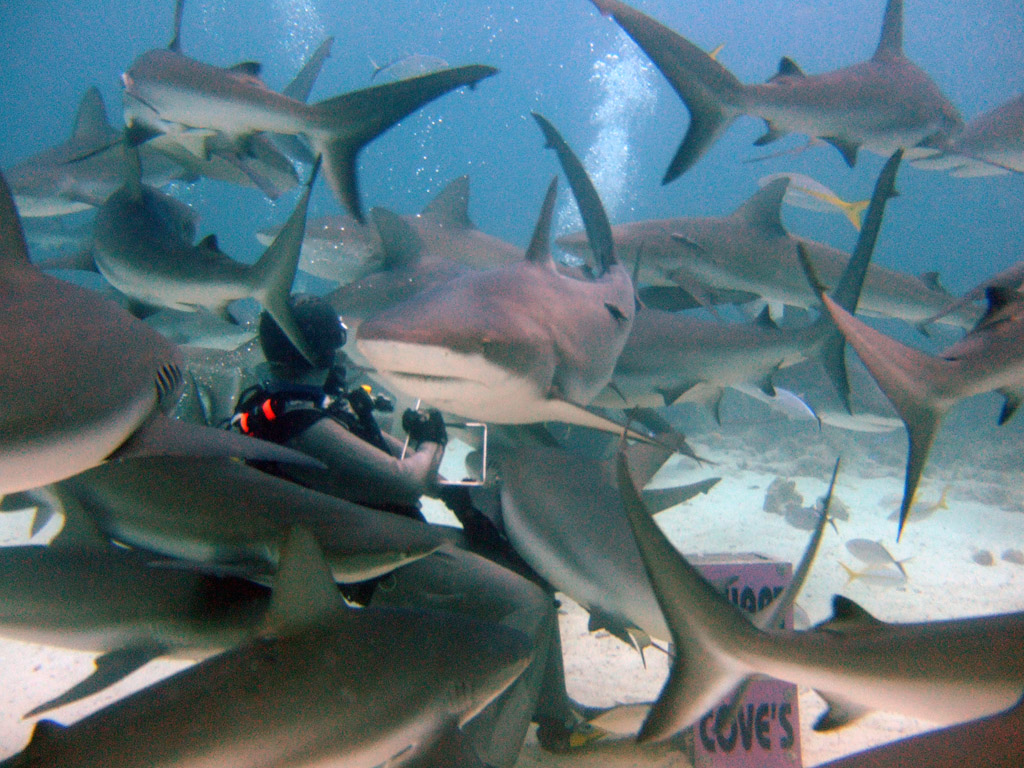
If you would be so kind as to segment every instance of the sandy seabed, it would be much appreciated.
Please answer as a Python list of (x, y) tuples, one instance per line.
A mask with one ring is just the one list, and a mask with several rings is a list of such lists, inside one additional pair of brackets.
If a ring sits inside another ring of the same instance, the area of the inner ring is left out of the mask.
[[(948, 487), (948, 508), (908, 527), (899, 544), (895, 540), (895, 523), (887, 519), (900, 500), (905, 442), (902, 430), (884, 435), (863, 435), (787, 422), (705, 432), (690, 440), (698, 453), (715, 463), (702, 465), (675, 456), (654, 479), (652, 487), (691, 482), (715, 475), (723, 479), (710, 493), (659, 515), (659, 522), (683, 552), (697, 554), (754, 552), (795, 563), (807, 542), (808, 532), (790, 526), (783, 517), (763, 512), (766, 489), (778, 477), (794, 480), (807, 505), (823, 494), (836, 455), (845, 456), (835, 494), (849, 510), (849, 520), (838, 522), (839, 534), (828, 528), (819, 555), (798, 602), (813, 623), (828, 618), (832, 594), (844, 594), (884, 621), (914, 621), (1024, 610), (1024, 567), (1000, 557), (1007, 549), (1024, 549), (1024, 490), (1019, 428), (996, 432), (987, 407), (979, 420), (965, 415), (945, 427), (919, 494), (926, 504)], [(637, 653), (606, 633), (588, 633), (586, 612), (562, 597), (561, 626), (568, 686), (574, 698), (596, 707), (655, 699), (667, 672), (666, 656), (648, 648), (646, 669)], [(93, 655), (0, 640), (0, 757), (24, 748), (34, 723), (20, 716), (89, 674)], [(930, 723), (877, 712), (839, 731), (819, 735), (809, 728), (825, 706), (813, 691), (801, 689), (799, 700), (803, 764), (808, 767), (871, 746), (931, 728)], [(640, 747), (630, 739), (602, 740), (562, 756), (543, 752), (531, 732), (516, 766), (630, 767), (686, 766), (691, 764), (676, 742)], [(896, 588), (849, 579), (840, 562), (856, 569), (864, 567), (844, 547), (846, 541), (857, 537), (881, 540), (897, 560), (905, 560), (908, 582)], [(58, 722), (69, 723), (188, 664), (183, 662), (158, 660), (102, 693), (49, 714)], [(25, 543), (31, 521), (27, 513), (0, 517), (0, 545)], [(992, 565), (983, 565), (985, 550), (992, 554)]]

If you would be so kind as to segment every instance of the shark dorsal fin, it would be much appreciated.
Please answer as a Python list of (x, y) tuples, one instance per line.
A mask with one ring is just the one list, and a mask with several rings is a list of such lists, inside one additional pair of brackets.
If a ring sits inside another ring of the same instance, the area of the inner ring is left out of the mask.
[(473, 229), (474, 225), (470, 219), (468, 210), (469, 200), (469, 175), (462, 175), (451, 182), (422, 210), (422, 215), (434, 217), (442, 226), (464, 229)]
[(387, 209), (374, 207), (370, 213), (370, 219), (380, 235), (384, 252), (383, 270), (393, 270), (411, 266), (420, 260), (423, 248), (422, 241), (417, 231), (399, 215)]
[(222, 253), (219, 247), (218, 240), (216, 234), (211, 233), (198, 242), (196, 247), (200, 249), (216, 253)]
[(0, 174), (0, 275), (7, 272), (31, 267), (27, 244), (12, 194), (4, 177)]
[(184, 4), (184, 0), (176, 0), (175, 6), (173, 28), (173, 34), (172, 38), (168, 44), (168, 50), (176, 53), (180, 53), (180, 37)]
[(37, 721), (35, 725), (29, 743), (26, 747), (24, 753), (27, 758), (34, 754), (47, 755), (52, 750), (51, 746), (61, 738), (67, 727), (52, 720), (45, 719)]
[(928, 271), (923, 273), (919, 276), (920, 280), (930, 289), (947, 295), (951, 295), (947, 289), (941, 284), (939, 273), (936, 271)]
[(903, 0), (889, 0), (885, 12), (879, 42), (872, 59), (876, 60), (899, 57), (903, 55)]
[(536, 226), (525, 256), (527, 262), (543, 266), (548, 266), (553, 270), (555, 269), (550, 249), (550, 236), (551, 224), (558, 183), (557, 176), (549, 184)]
[(772, 318), (770, 305), (766, 304), (757, 316), (755, 320), (755, 325), (759, 328), (769, 330), (778, 330), (778, 326)]
[(83, 144), (109, 143), (112, 137), (116, 135), (108, 119), (104, 103), (98, 89), (94, 85), (86, 91), (81, 100), (77, 111), (73, 133), (73, 139)]
[(788, 178), (779, 178), (768, 184), (752, 196), (734, 212), (733, 216), (743, 220), (752, 226), (758, 227), (769, 231), (774, 236), (788, 236), (781, 219), (781, 208), (782, 200), (788, 187)]
[(545, 137), (547, 147), (555, 150), (577, 204), (597, 266), (595, 271), (598, 276), (602, 275), (617, 262), (611, 228), (606, 212), (598, 194), (582, 163), (552, 124), (539, 113), (533, 112), (533, 116), (538, 123)]
[(829, 619), (814, 628), (836, 633), (847, 633), (874, 629), (883, 626), (884, 622), (878, 620), (854, 601), (841, 595), (833, 595), (833, 614)]
[(330, 569), (318, 544), (310, 532), (301, 526), (295, 526), (288, 531), (281, 546), (278, 567), (274, 580), (272, 598), (261, 629), (261, 634), (277, 634), (326, 620), (343, 609), (343, 603)]
[(251, 61), (243, 61), (229, 67), (228, 71), (234, 74), (244, 76), (248, 78), (259, 78), (263, 66), (259, 62)]
[(805, 77), (805, 74), (798, 64), (791, 58), (787, 56), (782, 56), (779, 62), (778, 69), (776, 76), (789, 77)]

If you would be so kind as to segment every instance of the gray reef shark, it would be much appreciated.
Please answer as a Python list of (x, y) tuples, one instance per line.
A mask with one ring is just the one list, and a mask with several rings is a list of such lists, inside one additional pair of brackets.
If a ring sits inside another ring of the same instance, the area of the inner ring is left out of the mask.
[(215, 570), (255, 577), (271, 573), (278, 560), (277, 541), (291, 523), (302, 524), (317, 538), (327, 555), (336, 580), (349, 583), (369, 579), (430, 554), (450, 541), (443, 528), (364, 507), (303, 487), (232, 460), (153, 457), (103, 465), (59, 484), (60, 493), (70, 494), (94, 521), (97, 528), (111, 539), (168, 557), (217, 566)]
[(599, 273), (588, 281), (559, 274), (547, 246), (556, 185), (552, 181), (525, 260), (505, 267), (470, 273), (429, 289), (362, 322), (356, 335), (358, 349), (392, 387), (437, 407), (465, 417), (498, 423), (529, 423), (552, 420), (619, 432), (619, 425), (584, 409), (609, 379), (632, 325), (635, 303), (630, 276), (616, 258), (608, 222), (597, 194), (578, 160), (552, 126), (536, 113), (549, 147), (554, 147), (579, 204), (592, 241)]
[(833, 597), (834, 617), (808, 631), (761, 630), (699, 575), (660, 530), (635, 489), (624, 453), (620, 451), (616, 469), (623, 503), (654, 590), (671, 632), (675, 653), (668, 680), (639, 733), (640, 741), (663, 739), (692, 724), (752, 674), (764, 674), (814, 689), (829, 702), (829, 710), (814, 726), (819, 730), (837, 727), (872, 709), (893, 711), (946, 725), (996, 714), (1015, 705), (1024, 694), (1024, 658), (1018, 651), (1024, 639), (1024, 613), (901, 624), (880, 622), (846, 597)]
[[(89, 209), (100, 205), (123, 184), (131, 169), (120, 149), (121, 132), (110, 125), (99, 90), (92, 86), (84, 94), (79, 105), (72, 134), (66, 141), (23, 160), (5, 172), (21, 217), (43, 217), (60, 216)], [(188, 175), (182, 167), (147, 147), (141, 150), (142, 179), (145, 183), (159, 187), (173, 179)]]
[[(613, 464), (606, 460), (594, 460), (557, 448), (520, 447), (501, 451), (497, 459), (501, 478), (501, 521), (506, 534), (518, 554), (549, 583), (590, 612), (591, 629), (603, 628), (632, 645), (645, 646), (647, 637), (668, 641), (671, 636), (644, 572), (642, 560), (629, 531), (615, 481)], [(720, 478), (712, 478), (693, 485), (661, 493), (657, 511), (681, 503), (691, 496), (707, 492)], [(642, 444), (633, 448), (658, 454), (638, 474), (638, 485), (645, 485), (671, 452)]]
[(690, 123), (684, 139), (667, 169), (662, 183), (669, 183), (693, 166), (739, 115), (747, 114), (765, 119), (767, 132), (754, 143), (763, 146), (793, 131), (822, 139), (837, 148), (848, 165), (853, 166), (860, 147), (885, 156), (900, 148), (911, 150), (910, 157), (932, 153), (963, 125), (960, 115), (925, 72), (903, 55), (903, 0), (888, 0), (878, 46), (870, 59), (842, 69), (818, 75), (806, 75), (791, 59), (783, 57), (778, 72), (765, 83), (746, 85), (699, 47), (646, 15), (617, 0), (592, 0), (603, 15), (610, 15), (654, 62), (690, 111)]
[[(449, 183), (418, 215), (400, 216), (382, 208), (371, 209), (371, 223), (361, 224), (350, 215), (330, 216), (312, 219), (307, 224), (300, 265), (303, 271), (345, 285), (375, 272), (396, 268), (399, 262), (422, 258), (424, 252), (478, 269), (495, 267), (521, 259), (524, 252), (519, 248), (482, 232), (474, 226), (469, 216), (469, 176), (462, 176)], [(260, 231), (256, 239), (267, 245), (278, 230), (274, 228)]]
[(322, 156), (326, 178), (338, 198), (358, 220), (364, 219), (356, 179), (356, 156), (361, 148), (421, 106), (463, 85), (473, 85), (498, 71), (482, 64), (456, 67), (340, 95), (312, 105), (266, 88), (258, 78), (259, 66), (249, 61), (228, 69), (206, 64), (179, 53), (180, 3), (178, 4), (175, 37), (167, 49), (151, 49), (138, 57), (123, 75), (126, 124), (131, 132), (145, 136), (168, 134), (175, 140), (193, 148), (193, 154), (203, 158), (213, 151), (229, 160), (242, 160), (253, 137), (261, 133), (301, 136), (311, 143), (314, 154)]
[(267, 460), (311, 460), (279, 446), (219, 430), (169, 419), (163, 414), (173, 406), (182, 387), (182, 360), (176, 347), (120, 307), (90, 291), (50, 277), (31, 264), (14, 202), (7, 184), (0, 175), (0, 333), (6, 346), (0, 365), (0, 494), (21, 491), (66, 478), (111, 458), (153, 454), (262, 456)]
[[(215, 131), (198, 129), (177, 133), (161, 133), (150, 138), (139, 148), (167, 156), (194, 177), (201, 176), (242, 186), (257, 187), (273, 200), (300, 183), (291, 158), (311, 163), (314, 158), (309, 149), (297, 137), (258, 133), (248, 138), (240, 152), (235, 141)], [(329, 55), (334, 38), (328, 37), (311, 55), (294, 79), (282, 92), (283, 96), (303, 102), (307, 100), (324, 61)], [(241, 65), (237, 71), (244, 72), (251, 66), (249, 75), (253, 82), (267, 88), (258, 77), (258, 65)]]
[(909, 444), (904, 493), (900, 511), (899, 533), (903, 527), (931, 446), (945, 412), (962, 398), (996, 390), (1006, 398), (998, 423), (1003, 424), (1012, 417), (1024, 398), (1024, 295), (1016, 291), (991, 287), (986, 290), (989, 305), (986, 314), (964, 338), (934, 356), (915, 350), (880, 333), (840, 308), (825, 294), (823, 299), (830, 314), (849, 344), (854, 348), (882, 390), (892, 402), (907, 428)]
[[(819, 278), (831, 287), (836, 284), (849, 258), (848, 254), (825, 244), (790, 235), (782, 224), (780, 207), (787, 189), (787, 179), (781, 178), (766, 185), (729, 216), (651, 220), (617, 225), (612, 229), (618, 253), (625, 263), (633, 262), (640, 256), (639, 282), (655, 285), (678, 285), (710, 305), (709, 294), (727, 289), (796, 307), (818, 307), (817, 298), (807, 282), (797, 258), (797, 245), (805, 246)], [(917, 325), (929, 321), (949, 305), (952, 297), (939, 286), (933, 274), (919, 278), (871, 264), (858, 304), (858, 311), (871, 315), (900, 318)], [(977, 320), (978, 313), (970, 306), (954, 309), (941, 318), (943, 322), (967, 329)], [(557, 245), (576, 255), (587, 253), (582, 232), (559, 237)]]
[(1024, 763), (1024, 748), (1020, 736), (1024, 729), (1024, 703), (1018, 703), (1015, 707), (1007, 711), (966, 723), (920, 734), (888, 743), (819, 765), (818, 768), (891, 768), (895, 766), (912, 766), (916, 768), (961, 768), (965, 766), (983, 766), (987, 768), (1016, 768)]
[(228, 304), (235, 300), (252, 297), (259, 301), (285, 333), (294, 346), (310, 360), (315, 357), (292, 315), (288, 299), (297, 269), (310, 193), (319, 166), (315, 163), (309, 180), (291, 216), (259, 260), (251, 265), (235, 261), (221, 251), (213, 234), (193, 246), (194, 226), (191, 211), (172, 197), (133, 180), (128, 182), (108, 199), (98, 211), (95, 224), (95, 263), (98, 270), (117, 290), (143, 305), (189, 311), (205, 309), (226, 318)]
[(313, 539), (299, 527), (289, 534), (261, 636), (139, 691), (67, 727), (40, 722), (24, 751), (0, 764), (6, 768), (42, 766), (93, 766), (99, 754), (109, 765), (183, 768), (227, 764), (240, 768), (328, 765), (342, 761), (353, 768), (400, 764), (435, 749), (436, 743), (465, 723), (514, 681), (530, 661), (530, 647), (524, 635), (507, 627), (451, 614), (392, 609), (351, 609), (345, 606)]
[(82, 511), (54, 500), (67, 515), (62, 529), (49, 546), (0, 547), (0, 636), (17, 640), (100, 654), (94, 673), (59, 696), (33, 709), (25, 716), (33, 716), (91, 695), (115, 683), (158, 656), (198, 659), (231, 648), (255, 633), (269, 604), (269, 593), (264, 587), (242, 579), (218, 576), (174, 568), (149, 567), (146, 556), (116, 547), (95, 530)]
[[(767, 306), (753, 325), (726, 325), (678, 313), (664, 312), (644, 307), (638, 310), (629, 339), (615, 366), (611, 381), (594, 403), (610, 407), (658, 406), (671, 405), (683, 399), (701, 401), (712, 407), (720, 421), (718, 408), (725, 387), (757, 386), (765, 395), (776, 396), (772, 380), (778, 370), (812, 356), (820, 357), (826, 372), (849, 410), (849, 388), (842, 339), (825, 316), (797, 328), (780, 329), (772, 322)], [(892, 196), (900, 157), (890, 159), (879, 174), (853, 256), (847, 261), (837, 283), (836, 295), (842, 306), (851, 310), (857, 306), (887, 201)], [(803, 242), (796, 245), (801, 254), (809, 253)]]
[(974, 118), (944, 146), (942, 153), (913, 162), (915, 167), (931, 170), (946, 170), (956, 177), (972, 177), (998, 175), (1011, 172), (1024, 173), (1024, 94), (1020, 94), (1006, 102)]

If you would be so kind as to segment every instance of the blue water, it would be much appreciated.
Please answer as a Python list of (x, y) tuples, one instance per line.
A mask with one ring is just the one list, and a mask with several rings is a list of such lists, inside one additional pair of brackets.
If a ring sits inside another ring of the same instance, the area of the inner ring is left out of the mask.
[[(475, 89), (443, 97), (403, 122), (362, 152), (359, 169), (365, 201), (405, 212), (417, 212), (448, 180), (467, 172), (472, 180), (472, 217), (482, 229), (522, 245), (528, 240), (546, 183), (558, 168), (551, 152), (545, 152), (529, 111), (545, 113), (587, 161), (615, 221), (668, 216), (726, 214), (755, 191), (759, 177), (786, 169), (809, 174), (848, 199), (867, 197), (882, 159), (865, 153), (852, 171), (829, 146), (751, 165), (740, 162), (765, 152), (750, 144), (763, 131), (760, 121), (743, 117), (694, 169), (666, 188), (659, 181), (686, 128), (687, 111), (646, 57), (587, 1), (490, 3), (455, 0), (192, 0), (184, 10), (183, 51), (216, 65), (259, 59), (270, 87), (283, 88), (310, 49), (328, 33), (337, 39), (312, 96), (314, 100), (369, 85), (372, 63), (415, 53), (439, 56), (454, 64), (487, 63), (502, 71)], [(78, 98), (89, 85), (98, 85), (114, 117), (120, 106), (120, 73), (144, 50), (165, 45), (170, 37), (172, 2), (34, 0), (7, 8), (0, 31), (1, 168), (58, 141), (69, 129)], [(961, 179), (905, 167), (898, 182), (903, 196), (890, 207), (876, 260), (915, 273), (937, 268), (951, 291), (962, 291), (1024, 255), (1024, 177)], [(791, 0), (688, 2), (649, 0), (637, 5), (707, 49), (725, 44), (719, 60), (745, 82), (763, 80), (773, 73), (780, 55), (790, 55), (809, 73), (836, 68), (869, 57), (878, 38), (883, 0)], [(920, 0), (906, 0), (905, 49), (969, 119), (1024, 90), (1024, 9), (1018, 0), (951, 1), (937, 8)], [(251, 232), (286, 217), (293, 195), (273, 205), (256, 191), (203, 182), (177, 190), (202, 213), (201, 232), (216, 231), (228, 252), (240, 259), (254, 259), (259, 249)], [(784, 220), (794, 233), (850, 248), (855, 234), (842, 219), (787, 207)], [(315, 196), (313, 215), (339, 211), (323, 184)], [(563, 229), (572, 222), (572, 209), (562, 208), (558, 218)], [(800, 145), (798, 136), (770, 148)]]

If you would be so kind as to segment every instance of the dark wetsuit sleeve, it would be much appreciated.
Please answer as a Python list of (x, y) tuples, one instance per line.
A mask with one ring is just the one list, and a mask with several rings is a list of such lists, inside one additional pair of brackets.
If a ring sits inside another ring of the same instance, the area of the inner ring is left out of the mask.
[(327, 466), (327, 470), (285, 468), (310, 487), (370, 506), (415, 505), (421, 495), (436, 495), (439, 489), (437, 475), (445, 447), (435, 443), (424, 442), (414, 451), (411, 446), (404, 459), (399, 458), (402, 442), (394, 441), (396, 455), (391, 455), (355, 436), (343, 425), (327, 416), (318, 420), (289, 439), (287, 445), (318, 459)]

